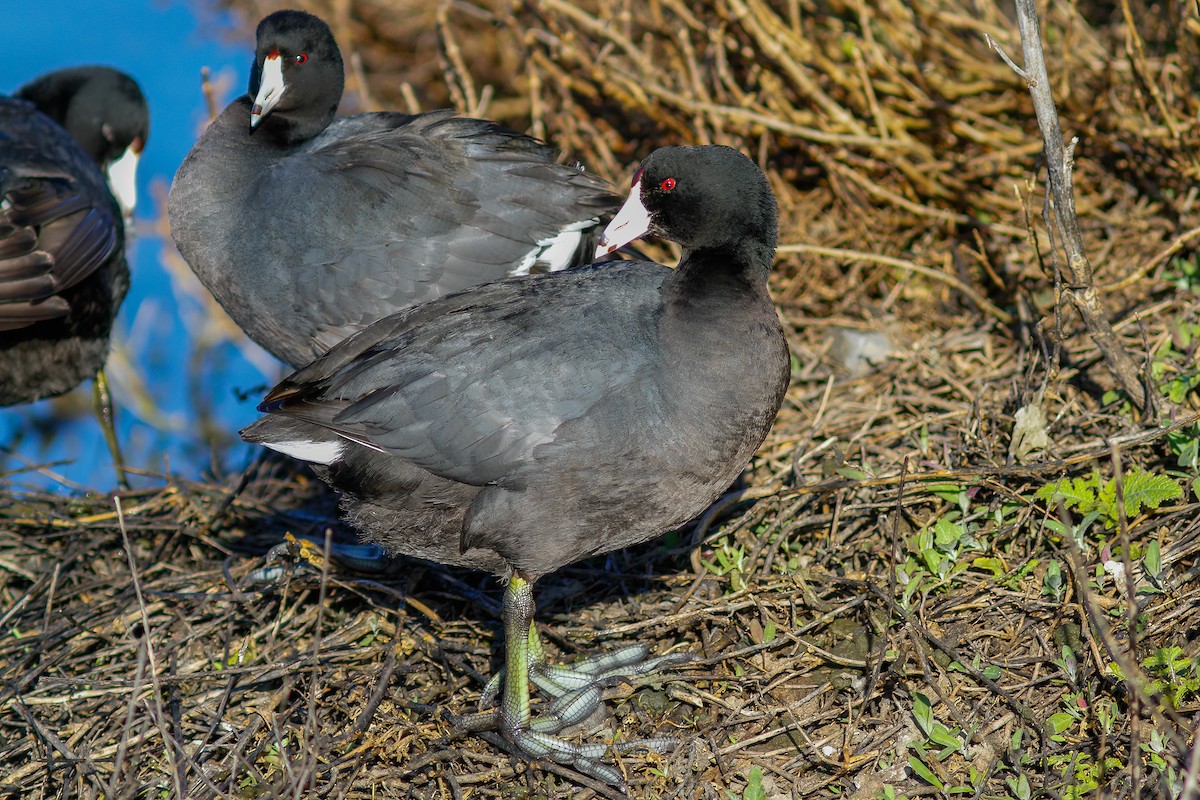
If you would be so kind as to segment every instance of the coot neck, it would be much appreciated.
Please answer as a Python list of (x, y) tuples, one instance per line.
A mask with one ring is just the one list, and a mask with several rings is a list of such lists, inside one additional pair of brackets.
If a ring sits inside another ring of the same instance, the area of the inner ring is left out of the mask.
[(726, 244), (706, 247), (686, 252), (668, 284), (668, 301), (674, 304), (682, 304), (693, 309), (715, 303), (717, 310), (740, 297), (757, 301), (769, 297), (767, 290), (767, 279), (773, 262), (774, 248), (771, 244), (747, 238)]

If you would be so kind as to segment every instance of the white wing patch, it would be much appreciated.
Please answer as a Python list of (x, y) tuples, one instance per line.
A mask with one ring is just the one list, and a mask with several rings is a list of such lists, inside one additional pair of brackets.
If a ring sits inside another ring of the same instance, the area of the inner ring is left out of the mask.
[(261, 442), (264, 446), (306, 462), (328, 465), (332, 465), (341, 455), (345, 445), (345, 441), (327, 441), (319, 442), (303, 440), (292, 440), (276, 442), (267, 441)]
[(538, 271), (558, 271), (572, 266), (574, 254), (578, 251), (583, 237), (583, 232), (598, 224), (599, 219), (594, 217), (566, 226), (555, 235), (538, 241), (535, 246), (523, 259), (519, 265), (508, 273), (513, 276), (529, 275), (535, 266), (541, 265), (545, 268)]

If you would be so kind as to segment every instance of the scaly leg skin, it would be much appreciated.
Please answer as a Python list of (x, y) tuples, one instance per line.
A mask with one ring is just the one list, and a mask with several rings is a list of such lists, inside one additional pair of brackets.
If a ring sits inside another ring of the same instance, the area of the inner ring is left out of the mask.
[[(533, 626), (534, 604), (531, 584), (521, 576), (513, 575), (505, 592), (503, 610), (506, 649), (505, 668), (485, 689), (483, 701), (489, 703), (495, 699), (498, 687), (503, 687), (499, 710), (470, 715), (456, 720), (461, 727), (475, 731), (495, 728), (526, 757), (532, 759), (546, 758), (568, 765), (593, 778), (624, 788), (624, 781), (617, 770), (601, 760), (610, 748), (619, 753), (640, 748), (666, 753), (677, 744), (673, 737), (661, 737), (611, 745), (602, 743), (576, 745), (554, 735), (591, 717), (600, 707), (602, 689), (626, 677), (650, 673), (667, 665), (675, 665), (691, 658), (679, 655), (648, 659), (648, 649), (643, 646), (626, 647), (612, 653), (591, 658), (572, 668), (547, 666), (539, 638)], [(530, 711), (530, 681), (554, 699), (547, 707), (544, 715), (534, 718)]]
[(125, 467), (115, 428), (115, 415), (105, 371), (102, 367), (96, 375), (93, 381), (92, 403), (93, 411), (100, 425), (112, 458), (118, 484), (121, 489), (130, 489), (125, 470)]
[[(603, 689), (615, 685), (624, 679), (653, 674), (693, 660), (691, 654), (674, 654), (651, 658), (649, 648), (644, 645), (630, 645), (615, 651), (590, 657), (571, 667), (548, 664), (535, 625), (531, 625), (529, 632), (529, 659), (530, 681), (551, 698), (559, 699), (571, 694), (595, 688)], [(481, 708), (491, 707), (499, 695), (505, 671), (503, 667), (485, 686), (479, 702)], [(560, 729), (570, 726), (565, 723)], [(568, 724), (578, 724), (580, 720)]]

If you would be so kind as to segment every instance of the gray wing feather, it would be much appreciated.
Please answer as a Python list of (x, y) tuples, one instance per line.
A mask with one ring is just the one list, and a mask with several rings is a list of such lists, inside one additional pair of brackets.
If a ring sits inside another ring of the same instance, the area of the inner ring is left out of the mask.
[[(651, 361), (644, 349), (611, 346), (616, 331), (650, 324), (662, 273), (649, 264), (628, 262), (555, 275), (497, 282), (387, 318), (334, 348), (328, 355), (283, 382), (266, 400), (262, 409), (306, 419), (370, 447), (392, 454), (438, 475), (471, 485), (519, 482), (540, 446), (552, 444), (561, 425), (584, 416), (613, 393), (638, 380)], [(574, 314), (592, 331), (592, 338), (549, 339), (541, 333), (558, 329)], [(628, 302), (605, 304), (621, 310), (602, 319), (590, 318), (585, 311), (594, 299), (628, 291)], [(644, 270), (643, 281), (575, 280), (584, 273)]]

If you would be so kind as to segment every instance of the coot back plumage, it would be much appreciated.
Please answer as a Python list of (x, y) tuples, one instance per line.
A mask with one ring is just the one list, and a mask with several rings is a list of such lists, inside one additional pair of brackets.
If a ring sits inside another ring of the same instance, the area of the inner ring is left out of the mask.
[(605, 182), (576, 168), (555, 163), (553, 148), (491, 122), (438, 111), (415, 115), (380, 112), (333, 119), (343, 91), (343, 61), (331, 31), (320, 18), (298, 11), (279, 11), (260, 21), (249, 93), (230, 104), (194, 146), (175, 177), (169, 199), (172, 234), (187, 263), (249, 337), (290, 365), (301, 367), (367, 324), (411, 305), (505, 275), (555, 270), (588, 261), (595, 236), (618, 202)]

